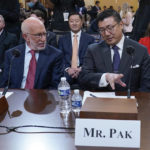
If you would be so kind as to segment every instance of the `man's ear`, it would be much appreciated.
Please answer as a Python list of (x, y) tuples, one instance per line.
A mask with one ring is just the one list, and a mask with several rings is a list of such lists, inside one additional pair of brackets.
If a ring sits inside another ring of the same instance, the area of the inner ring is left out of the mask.
[(22, 33), (22, 37), (26, 40), (24, 41), (28, 41), (28, 35), (24, 33)]

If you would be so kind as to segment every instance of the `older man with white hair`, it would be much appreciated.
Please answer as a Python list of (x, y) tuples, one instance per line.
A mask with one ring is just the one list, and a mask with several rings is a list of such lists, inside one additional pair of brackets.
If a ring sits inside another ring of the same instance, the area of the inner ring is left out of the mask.
[(15, 88), (36, 89), (53, 89), (57, 88), (59, 82), (62, 75), (62, 53), (57, 49), (51, 46), (46, 44), (46, 30), (44, 24), (38, 19), (34, 17), (30, 17), (23, 21), (23, 22), (21, 26), (22, 34), (26, 42), (27, 43), (18, 46), (10, 50), (6, 53), (5, 60), (5, 64), (2, 87), (5, 87), (7, 84), (9, 68), (13, 50), (16, 49), (20, 52), (20, 56), (16, 58), (14, 58), (10, 75), (10, 85), (9, 83), (10, 88)]

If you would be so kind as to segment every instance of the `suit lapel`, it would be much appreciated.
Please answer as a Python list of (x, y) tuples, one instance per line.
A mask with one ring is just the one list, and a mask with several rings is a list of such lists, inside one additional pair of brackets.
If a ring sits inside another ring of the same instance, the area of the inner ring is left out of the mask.
[(70, 33), (67, 35), (66, 42), (67, 47), (69, 54), (70, 59), (69, 57), (68, 59), (70, 63), (71, 66), (72, 54), (72, 49), (73, 51), (72, 44), (71, 33)]
[(39, 57), (37, 62), (36, 71), (35, 79), (34, 88), (37, 84), (40, 76), (41, 71), (44, 66), (45, 60), (45, 51), (44, 50), (39, 52)]
[(0, 36), (0, 43), (2, 43), (6, 37), (6, 34), (5, 29)]
[(112, 63), (111, 56), (111, 52), (109, 46), (108, 45), (103, 48), (103, 53), (102, 53), (104, 60), (106, 71), (107, 72), (112, 72), (113, 68), (112, 70)]
[(127, 44), (128, 46), (128, 41), (127, 40), (129, 39), (125, 38), (124, 42), (122, 55), (119, 67), (119, 72), (124, 73), (128, 67), (131, 59), (131, 57), (127, 54), (126, 50)]
[(81, 32), (81, 36), (79, 42), (80, 40), (78, 52), (79, 59), (81, 59), (82, 53), (83, 48), (82, 48), (84, 44), (85, 41), (83, 32)]
[(14, 69), (14, 70), (16, 74), (16, 76), (15, 74), (18, 85), (17, 87), (21, 87), (21, 83), (23, 78), (24, 66), (25, 52), (25, 45), (24, 45), (20, 48), (18, 48), (20, 52), (20, 56), (16, 58), (14, 58), (14, 60), (13, 64), (16, 69)]

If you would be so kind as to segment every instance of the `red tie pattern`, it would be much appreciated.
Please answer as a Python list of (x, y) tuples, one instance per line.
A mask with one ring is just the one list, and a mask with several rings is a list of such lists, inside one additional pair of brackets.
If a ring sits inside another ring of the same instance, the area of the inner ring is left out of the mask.
[(32, 56), (31, 60), (30, 61), (28, 72), (26, 82), (25, 88), (28, 89), (33, 89), (34, 87), (35, 76), (36, 70), (36, 63), (35, 50), (30, 50), (30, 52)]

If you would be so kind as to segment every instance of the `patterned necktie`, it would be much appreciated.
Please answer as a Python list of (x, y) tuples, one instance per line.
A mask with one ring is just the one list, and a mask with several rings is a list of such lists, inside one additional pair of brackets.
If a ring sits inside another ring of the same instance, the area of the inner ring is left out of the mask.
[(120, 49), (115, 45), (111, 48), (114, 50), (113, 63), (113, 69), (114, 73), (117, 73), (118, 71), (119, 66), (120, 62), (120, 55), (118, 51)]
[(36, 69), (36, 61), (35, 54), (35, 50), (30, 50), (30, 52), (32, 56), (31, 60), (30, 61), (28, 72), (26, 82), (25, 88), (28, 89), (33, 89), (34, 88), (34, 84)]
[(75, 34), (74, 36), (73, 43), (72, 55), (71, 68), (77, 68), (78, 64), (78, 43), (77, 36), (79, 36)]

